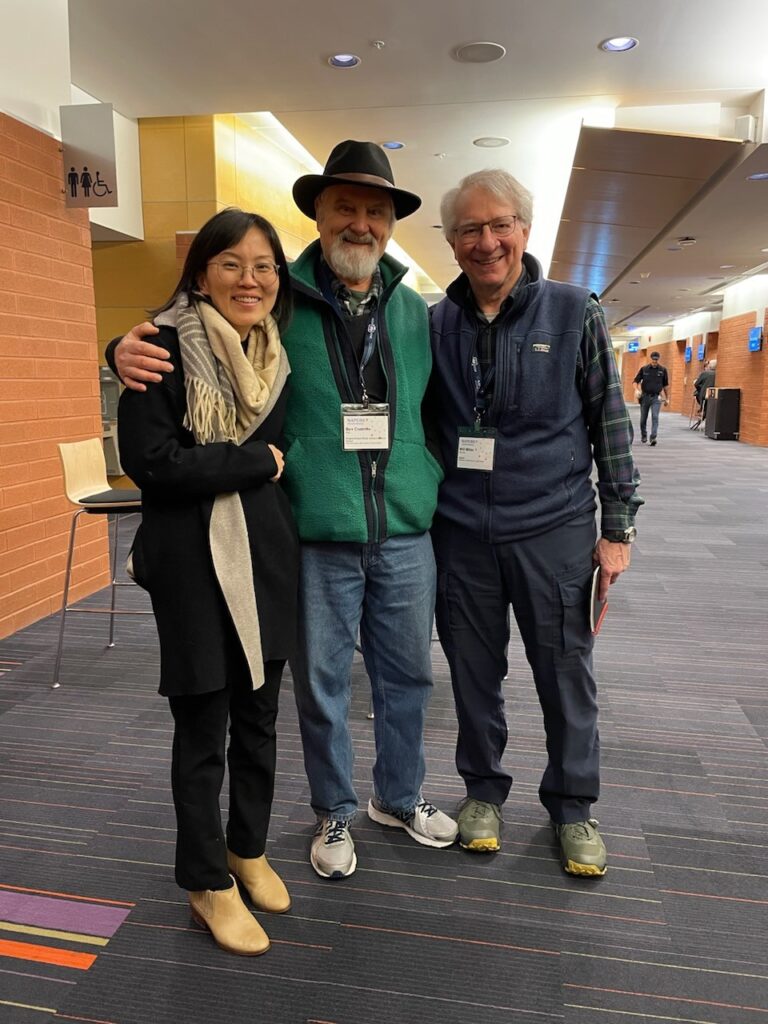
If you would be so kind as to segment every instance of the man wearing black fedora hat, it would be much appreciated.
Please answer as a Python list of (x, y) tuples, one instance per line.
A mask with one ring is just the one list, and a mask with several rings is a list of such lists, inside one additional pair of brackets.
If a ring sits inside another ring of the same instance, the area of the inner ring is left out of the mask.
[[(302, 542), (300, 638), (292, 669), (312, 805), (318, 821), (309, 856), (315, 871), (324, 878), (343, 878), (355, 871), (357, 859), (350, 828), (359, 803), (353, 783), (353, 749), (348, 723), (352, 662), (358, 637), (372, 687), (376, 752), (368, 814), (377, 823), (402, 829), (420, 844), (443, 848), (456, 840), (457, 824), (423, 797), (424, 763), (423, 726), (432, 684), (430, 648), (435, 589), (435, 563), (429, 534), (442, 472), (426, 445), (420, 410), (431, 370), (428, 316), (423, 299), (401, 282), (407, 269), (385, 252), (396, 222), (419, 209), (420, 197), (396, 187), (387, 155), (376, 143), (347, 140), (333, 148), (322, 174), (303, 175), (294, 184), (293, 195), (298, 208), (317, 223), (319, 238), (306, 248), (291, 267), (295, 313), (283, 340), (293, 370), (284, 432), (288, 443), (283, 478)], [(168, 369), (162, 350), (139, 340), (154, 330), (144, 324), (130, 332), (131, 345), (114, 347), (115, 365), (128, 386), (140, 386)]]

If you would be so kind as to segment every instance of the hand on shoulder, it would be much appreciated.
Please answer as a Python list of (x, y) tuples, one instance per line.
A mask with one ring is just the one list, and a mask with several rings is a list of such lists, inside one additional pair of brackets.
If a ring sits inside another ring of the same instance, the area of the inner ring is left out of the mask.
[(117, 372), (127, 388), (138, 391), (145, 391), (147, 382), (159, 383), (162, 379), (162, 373), (173, 373), (173, 364), (167, 361), (171, 355), (167, 350), (143, 339), (150, 338), (159, 333), (158, 328), (150, 322), (146, 321), (135, 327), (121, 339), (114, 351), (114, 359)]

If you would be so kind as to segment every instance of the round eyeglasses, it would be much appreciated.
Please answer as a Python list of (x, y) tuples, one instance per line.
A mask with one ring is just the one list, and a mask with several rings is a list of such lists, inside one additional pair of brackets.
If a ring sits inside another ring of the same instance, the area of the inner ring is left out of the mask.
[(249, 271), (253, 278), (260, 283), (266, 285), (272, 284), (277, 279), (279, 268), (276, 264), (266, 260), (252, 264), (243, 264), (234, 260), (229, 259), (225, 260), (210, 260), (208, 265), (216, 266), (220, 279), (227, 283), (240, 282)]
[(476, 243), (481, 237), (486, 226), (496, 238), (505, 238), (514, 232), (518, 219), (517, 215), (511, 215), (506, 217), (500, 218), (485, 222), (464, 224), (455, 228), (455, 233), (461, 243)]

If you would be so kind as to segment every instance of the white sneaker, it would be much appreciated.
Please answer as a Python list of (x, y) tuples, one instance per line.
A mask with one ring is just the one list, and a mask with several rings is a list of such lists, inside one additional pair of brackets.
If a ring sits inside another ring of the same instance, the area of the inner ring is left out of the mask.
[(440, 848), (448, 847), (456, 840), (458, 833), (458, 826), (456, 822), (422, 797), (410, 818), (404, 819), (381, 809), (372, 797), (368, 804), (368, 815), (373, 821), (386, 826), (402, 828), (415, 840), (423, 845)]
[(355, 871), (357, 862), (354, 844), (348, 824), (329, 818), (322, 818), (318, 822), (315, 834), (312, 840), (310, 852), (310, 861), (314, 869), (321, 877), (334, 880), (347, 877)]

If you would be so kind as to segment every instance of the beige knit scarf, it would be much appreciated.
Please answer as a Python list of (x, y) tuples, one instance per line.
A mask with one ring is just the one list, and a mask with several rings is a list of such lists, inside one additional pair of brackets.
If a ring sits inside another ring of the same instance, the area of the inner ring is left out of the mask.
[(187, 407), (184, 424), (194, 435), (198, 443), (227, 440), (239, 441), (255, 418), (265, 408), (274, 385), (280, 363), (281, 347), (277, 326), (271, 315), (251, 329), (245, 349), (235, 328), (210, 303), (195, 299), (177, 309), (177, 328), (185, 376)]

